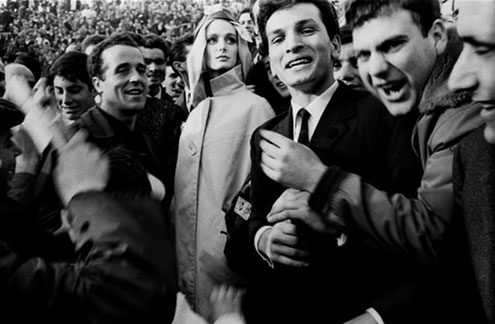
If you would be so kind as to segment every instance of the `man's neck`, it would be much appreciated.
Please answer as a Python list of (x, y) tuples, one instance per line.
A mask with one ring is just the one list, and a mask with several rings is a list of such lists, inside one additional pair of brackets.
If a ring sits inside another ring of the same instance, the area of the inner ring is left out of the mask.
[(303, 87), (288, 87), (291, 95), (292, 100), (303, 107), (308, 106), (312, 102), (328, 89), (335, 81), (332, 76), (331, 80), (329, 80), (323, 85), (316, 88), (310, 89), (306, 89)]
[(122, 111), (118, 109), (113, 109), (112, 107), (106, 106), (102, 104), (100, 107), (103, 111), (110, 115), (119, 121), (124, 125), (130, 130), (134, 130), (137, 118), (137, 113), (133, 112), (128, 112), (122, 113)]
[(148, 95), (152, 97), (156, 96), (159, 93), (160, 89), (160, 85), (154, 85), (149, 87)]

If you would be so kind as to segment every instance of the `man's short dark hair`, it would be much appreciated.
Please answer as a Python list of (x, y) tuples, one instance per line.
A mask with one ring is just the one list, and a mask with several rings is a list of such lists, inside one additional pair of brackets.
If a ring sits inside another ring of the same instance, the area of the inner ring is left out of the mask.
[(99, 34), (92, 34), (94, 35), (89, 35), (85, 37), (81, 43), (81, 51), (84, 52), (88, 47), (92, 45), (96, 45), (103, 41), (106, 37), (106, 36)]
[(92, 90), (93, 88), (92, 82), (87, 69), (87, 61), (88, 57), (85, 53), (74, 51), (70, 51), (72, 52), (67, 52), (58, 57), (50, 67), (49, 72), (49, 82), (53, 83), (54, 77), (59, 76), (73, 82), (81, 81), (87, 85), (89, 90)]
[(336, 11), (332, 4), (327, 0), (260, 0), (259, 5), (259, 13), (257, 19), (262, 40), (266, 47), (268, 48), (268, 44), (266, 36), (266, 24), (271, 15), (277, 11), (282, 9), (286, 9), (298, 4), (306, 3), (313, 4), (320, 10), (320, 17), (327, 30), (327, 33), (330, 39), (339, 34), (339, 29), (338, 16)]
[(158, 35), (153, 33), (149, 33), (144, 36), (144, 38), (146, 41), (145, 48), (153, 49), (157, 48), (161, 50), (163, 53), (165, 58), (167, 58), (169, 54), (169, 47), (164, 39), (159, 36)]
[(438, 0), (352, 0), (348, 5), (345, 15), (347, 23), (349, 23), (352, 29), (362, 26), (366, 22), (372, 19), (382, 16), (388, 16), (401, 9), (411, 12), (413, 20), (421, 29), (423, 36), (426, 36), (432, 26), (434, 21), (441, 17), (440, 5)]
[(246, 14), (244, 13), (248, 13), (253, 21), (254, 24), (254, 17), (251, 9), (249, 8), (245, 8), (241, 10), (237, 16), (237, 20), (240, 20), (241, 15)]
[(103, 65), (102, 52), (106, 49), (118, 45), (124, 45), (134, 47), (139, 49), (139, 47), (135, 40), (130, 36), (128, 32), (122, 32), (114, 34), (103, 41), (96, 46), (88, 58), (87, 63), (87, 69), (90, 77), (97, 77), (102, 78), (103, 72)]
[(191, 33), (187, 33), (173, 43), (171, 47), (170, 52), (167, 58), (167, 65), (172, 66), (174, 61), (181, 62), (185, 62), (187, 59), (187, 55), (186, 46), (193, 44), (194, 40), (194, 35)]

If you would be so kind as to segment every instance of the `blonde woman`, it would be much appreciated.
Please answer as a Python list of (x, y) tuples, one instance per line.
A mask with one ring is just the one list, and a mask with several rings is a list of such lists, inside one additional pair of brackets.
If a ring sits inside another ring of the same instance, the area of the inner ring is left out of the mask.
[(223, 250), (226, 241), (224, 215), (232, 200), (250, 173), (250, 139), (253, 132), (258, 126), (274, 116), (273, 110), (266, 100), (248, 90), (243, 82), (252, 63), (248, 45), (250, 36), (229, 11), (221, 10), (204, 16), (197, 29), (193, 45), (187, 62), (193, 109), (184, 125), (179, 144), (179, 151), (175, 182), (175, 194), (172, 212), (176, 233), (179, 285), (194, 310), (205, 318), (211, 320), (211, 307), (209, 298), (214, 286), (221, 283), (234, 284), (239, 282), (236, 276), (227, 266)]

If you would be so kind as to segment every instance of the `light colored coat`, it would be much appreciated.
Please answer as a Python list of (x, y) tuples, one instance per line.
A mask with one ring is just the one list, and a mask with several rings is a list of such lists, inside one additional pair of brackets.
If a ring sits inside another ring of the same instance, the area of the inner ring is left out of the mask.
[(263, 123), (274, 116), (273, 110), (266, 100), (249, 91), (240, 80), (240, 65), (210, 81), (214, 96), (202, 101), (190, 114), (185, 124), (180, 138), (178, 160), (175, 179), (175, 195), (172, 208), (172, 216), (175, 223), (179, 282), (180, 288), (185, 294), (193, 309), (207, 319), (210, 314), (209, 296), (214, 285), (221, 282), (234, 282), (238, 280), (227, 266), (223, 251), (226, 240), (224, 215), (235, 195), (240, 189), (250, 172), (251, 166), (249, 141), (254, 130)]

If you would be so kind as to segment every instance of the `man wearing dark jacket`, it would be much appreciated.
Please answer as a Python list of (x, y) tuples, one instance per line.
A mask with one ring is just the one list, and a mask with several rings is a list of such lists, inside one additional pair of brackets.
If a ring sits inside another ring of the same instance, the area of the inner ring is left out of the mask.
[[(308, 193), (299, 192), (285, 182), (272, 177), (274, 168), (271, 164), (279, 154), (296, 149), (313, 152), (326, 163), (339, 165), (359, 174), (383, 190), (396, 190), (409, 196), (414, 195), (421, 173), (419, 162), (408, 144), (415, 118), (415, 112), (396, 120), (389, 115), (384, 106), (367, 92), (357, 91), (334, 79), (332, 72), (333, 60), (338, 57), (340, 48), (339, 30), (334, 9), (325, 1), (309, 1), (260, 2), (259, 24), (264, 43), (268, 45), (272, 71), (288, 86), (291, 96), (291, 106), (289, 110), (266, 123), (254, 133), (251, 144), (252, 172), (252, 212), (249, 216), (247, 241), (252, 254), (251, 265), (256, 276), (249, 284), (245, 301), (245, 314), (249, 323), (324, 323), (340, 323), (358, 315), (367, 309), (372, 313), (371, 303), (383, 298), (389, 304), (401, 283), (410, 279), (411, 268), (400, 260), (385, 259), (378, 253), (353, 237), (348, 237), (336, 230), (331, 237), (323, 237), (301, 222), (273, 221), (267, 218), (273, 209), (286, 203), (303, 214), (314, 213), (307, 205)], [(313, 165), (298, 161), (305, 164), (309, 173), (317, 171)], [(367, 264), (374, 264), (371, 270)]]
[[(165, 234), (165, 225), (156, 202), (147, 196), (109, 187), (108, 181), (110, 174), (109, 159), (99, 149), (85, 142), (86, 133), (80, 131), (64, 146), (59, 149), (59, 157), (55, 175), (55, 182), (63, 204), (67, 208), (70, 231), (78, 258), (74, 262), (52, 261), (50, 254), (54, 237), (40, 230), (23, 206), (9, 199), (4, 191), (0, 193), (0, 303), (3, 323), (19, 323), (44, 320), (53, 323), (73, 322), (78, 323), (134, 323), (142, 321), (149, 323), (171, 323), (175, 312), (176, 286), (171, 245)], [(12, 104), (0, 102), (0, 174), (4, 175), (13, 162), (13, 146), (10, 141), (9, 128), (22, 121), (23, 116)], [(3, 186), (7, 180), (3, 175), (1, 179)]]
[[(438, 262), (446, 253), (446, 244), (454, 225), (452, 173), (453, 152), (456, 144), (467, 134), (482, 123), (479, 115), (480, 107), (472, 103), (467, 93), (451, 93), (447, 87), (447, 78), (462, 48), (458, 35), (440, 18), (439, 2), (432, 0), (403, 1), (399, 0), (356, 0), (351, 2), (346, 17), (353, 30), (353, 38), (361, 77), (366, 87), (385, 104), (390, 113), (397, 117), (419, 109), (421, 116), (416, 124), (412, 143), (423, 164), (423, 177), (416, 196), (408, 197), (394, 191), (382, 191), (361, 176), (333, 163), (329, 164), (322, 163), (309, 151), (294, 150), (281, 162), (280, 157), (271, 155), (272, 161), (267, 160), (265, 168), (271, 170), (269, 176), (294, 188), (310, 192), (309, 206), (316, 212), (309, 215), (303, 215), (287, 210), (287, 204), (272, 211), (272, 219), (278, 221), (288, 218), (301, 221), (318, 231), (333, 235), (336, 229), (363, 241), (368, 245), (390, 254), (391, 258), (406, 258), (430, 264)], [(453, 319), (472, 318), (468, 307), (455, 307), (453, 301), (447, 301), (447, 297), (458, 296), (458, 291), (451, 294), (444, 288), (437, 289), (445, 294), (424, 303), (433, 305), (439, 311), (443, 302), (447, 308), (439, 312), (444, 318), (436, 320), (428, 315), (418, 318), (421, 322)], [(366, 313), (355, 319), (355, 323), (363, 323), (367, 321), (403, 322), (393, 307), (385, 307), (374, 314)], [(309, 163), (294, 163), (289, 161), (309, 161)], [(447, 310), (456, 308), (455, 315)], [(456, 299), (463, 305), (464, 299)]]
[[(454, 190), (459, 208), (458, 210), (467, 235), (467, 241), (464, 246), (465, 254), (458, 269), (465, 271), (473, 280), (478, 289), (478, 295), (473, 298), (481, 298), (488, 323), (495, 323), (495, 167), (495, 16), (495, 1), (467, 1), (460, 4), (459, 11), (459, 17), (456, 24), (458, 32), (464, 42), (464, 48), (449, 78), (449, 87), (457, 91), (470, 90), (474, 101), (479, 102), (483, 107), (481, 115), (486, 123), (461, 141), (455, 153), (454, 162)], [(455, 256), (462, 256), (460, 252)]]

